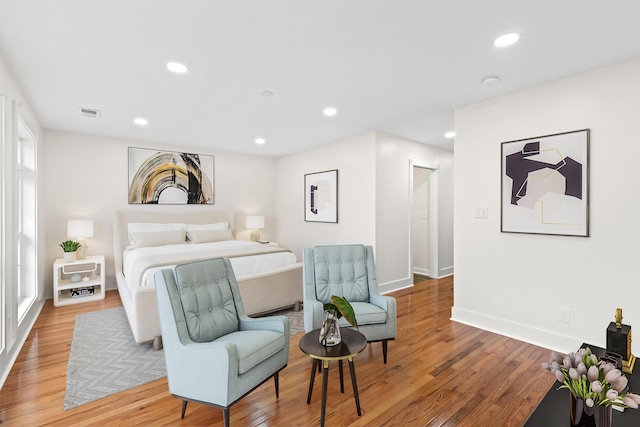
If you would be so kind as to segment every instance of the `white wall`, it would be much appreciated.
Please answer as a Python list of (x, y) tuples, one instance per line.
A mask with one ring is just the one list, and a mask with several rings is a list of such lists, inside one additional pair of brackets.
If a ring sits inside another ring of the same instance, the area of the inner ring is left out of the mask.
[[(623, 308), (623, 323), (640, 327), (640, 288), (637, 284), (638, 243), (640, 239), (640, 198), (638, 194), (637, 163), (640, 156), (640, 135), (637, 124), (640, 116), (640, 58), (539, 86), (457, 110), (455, 114), (456, 145), (455, 154), (455, 254), (456, 278), (452, 319), (561, 351), (572, 351), (584, 342), (604, 347), (606, 343), (606, 328), (613, 319), (617, 307)], [(589, 238), (500, 233), (500, 146), (502, 142), (575, 130), (590, 128), (590, 234)], [(571, 309), (570, 324), (558, 322), (559, 307)], [(488, 207), (489, 219), (474, 219), (474, 207)]]
[[(448, 219), (452, 214), (452, 152), (380, 133), (372, 133), (325, 145), (318, 148), (278, 159), (277, 198), (277, 216), (280, 223), (278, 237), (300, 256), (303, 248), (326, 244), (360, 243), (374, 246), (378, 280), (381, 291), (388, 291), (413, 284), (409, 256), (409, 220), (411, 187), (409, 177), (409, 159), (418, 159), (425, 163), (441, 165), (443, 203), (439, 204), (443, 212), (442, 240), (444, 265), (453, 266), (453, 235), (452, 224)], [(304, 222), (304, 174), (338, 168), (339, 174), (339, 222), (335, 224)]]
[[(40, 211), (44, 218), (45, 234), (43, 242), (45, 248), (46, 283), (52, 284), (52, 263), (62, 254), (57, 244), (66, 239), (66, 224), (69, 219), (94, 219), (94, 238), (87, 239), (88, 255), (103, 253), (106, 257), (106, 275), (107, 289), (115, 289), (115, 279), (113, 261), (113, 238), (112, 221), (114, 213), (119, 210), (197, 211), (212, 209), (235, 210), (236, 237), (248, 240), (250, 231), (244, 229), (244, 216), (254, 214), (265, 215), (265, 227), (260, 236), (266, 240), (273, 240), (277, 234), (275, 212), (275, 159), (254, 156), (238, 155), (199, 148), (188, 148), (49, 130), (45, 133), (46, 141), (41, 157), (47, 160), (43, 164), (44, 184), (40, 190), (43, 195)], [(128, 147), (137, 147), (215, 155), (215, 205), (190, 205), (168, 206), (129, 205), (127, 197), (128, 183)], [(52, 292), (49, 285), (47, 295), (51, 298)]]
[[(302, 248), (328, 244), (338, 244), (359, 243), (375, 246), (376, 241), (375, 230), (375, 155), (374, 147), (376, 135), (372, 133), (325, 145), (311, 150), (280, 158), (277, 162), (277, 200), (278, 240), (285, 243), (301, 260)], [(304, 222), (304, 175), (338, 168), (338, 223)]]

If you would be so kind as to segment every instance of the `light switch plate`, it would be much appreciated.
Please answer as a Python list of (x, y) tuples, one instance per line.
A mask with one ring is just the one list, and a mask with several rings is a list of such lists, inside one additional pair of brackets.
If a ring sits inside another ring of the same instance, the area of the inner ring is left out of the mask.
[(475, 218), (480, 219), (488, 219), (488, 208), (484, 207), (477, 207), (479, 208), (475, 208)]

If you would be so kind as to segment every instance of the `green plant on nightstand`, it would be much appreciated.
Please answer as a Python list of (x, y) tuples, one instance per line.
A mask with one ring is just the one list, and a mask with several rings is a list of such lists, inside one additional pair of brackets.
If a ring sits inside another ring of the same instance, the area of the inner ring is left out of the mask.
[(64, 252), (76, 252), (79, 247), (81, 247), (81, 245), (79, 242), (71, 240), (67, 240), (62, 242), (61, 242), (59, 246), (63, 249)]
[(60, 243), (59, 245), (62, 249), (64, 253), (64, 260), (67, 262), (72, 262), (76, 260), (76, 251), (82, 246), (79, 242), (71, 240), (67, 240)]

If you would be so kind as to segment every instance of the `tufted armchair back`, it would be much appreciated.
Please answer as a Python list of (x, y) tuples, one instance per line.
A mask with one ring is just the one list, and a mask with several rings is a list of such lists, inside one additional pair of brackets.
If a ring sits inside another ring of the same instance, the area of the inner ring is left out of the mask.
[[(319, 246), (303, 249), (303, 274), (304, 320), (305, 331), (309, 332), (322, 326), (323, 314), (323, 305), (331, 301), (331, 295), (343, 296), (351, 303), (358, 322), (358, 330), (366, 337), (368, 342), (382, 342), (384, 364), (387, 360), (387, 342), (396, 338), (396, 302), (393, 297), (380, 295), (377, 282), (373, 250), (372, 246), (351, 244), (347, 245)], [(348, 323), (343, 319), (339, 319), (339, 326), (348, 328)]]
[(369, 302), (369, 287), (367, 269), (367, 253), (364, 245), (344, 245), (342, 246), (319, 246), (314, 248), (312, 252), (314, 268), (313, 272), (315, 284), (316, 299), (324, 303), (331, 302), (331, 295), (341, 295), (351, 302)]
[(176, 283), (184, 313), (187, 330), (191, 340), (199, 343), (212, 341), (239, 329), (239, 319), (228, 274), (223, 259), (219, 258), (204, 262), (178, 265), (175, 269)]

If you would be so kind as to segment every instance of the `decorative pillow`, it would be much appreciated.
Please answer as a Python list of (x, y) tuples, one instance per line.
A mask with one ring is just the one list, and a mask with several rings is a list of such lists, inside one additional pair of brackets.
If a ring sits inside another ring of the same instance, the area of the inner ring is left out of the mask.
[(201, 243), (216, 242), (221, 241), (234, 240), (233, 234), (230, 229), (214, 230), (210, 230), (206, 229), (202, 230), (193, 230), (187, 229), (187, 237), (190, 243), (194, 244)]
[(143, 232), (161, 231), (174, 230), (186, 230), (186, 223), (128, 223), (128, 234)]
[(186, 228), (188, 231), (195, 230), (224, 230), (229, 229), (229, 223), (227, 222), (217, 222), (219, 223), (201, 224), (186, 224)]
[(182, 244), (186, 243), (186, 230), (165, 230), (163, 231), (153, 231), (132, 233), (129, 235), (130, 243), (129, 249), (135, 249), (145, 247), (151, 247), (176, 244)]

